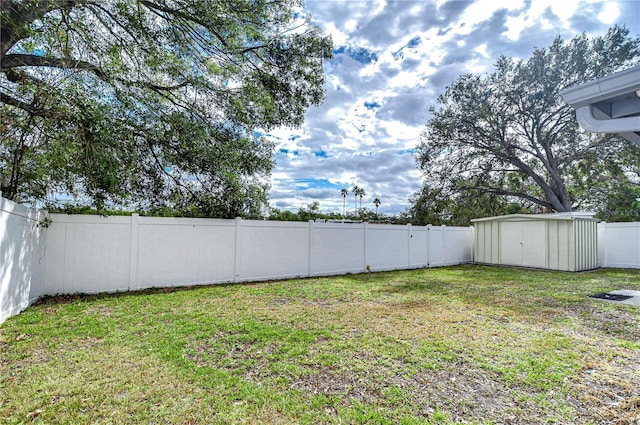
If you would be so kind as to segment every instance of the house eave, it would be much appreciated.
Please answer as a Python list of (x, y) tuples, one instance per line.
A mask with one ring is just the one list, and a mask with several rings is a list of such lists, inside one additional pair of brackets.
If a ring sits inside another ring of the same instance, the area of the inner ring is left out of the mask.
[(634, 93), (636, 90), (640, 90), (640, 65), (587, 83), (562, 90), (560, 94), (565, 102), (576, 109), (585, 105), (589, 105), (617, 97), (626, 93)]
[(580, 126), (588, 131), (596, 133), (609, 133), (616, 134), (640, 146), (640, 65), (584, 84), (562, 90), (560, 94), (565, 102), (576, 109), (576, 117)]

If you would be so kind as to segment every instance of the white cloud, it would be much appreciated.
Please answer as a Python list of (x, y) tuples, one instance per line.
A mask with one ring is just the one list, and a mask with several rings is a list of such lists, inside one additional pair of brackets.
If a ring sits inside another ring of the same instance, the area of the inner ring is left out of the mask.
[[(608, 25), (614, 24), (620, 16), (620, 12), (618, 7), (615, 3), (605, 2), (603, 6), (603, 9), (601, 13), (596, 16), (600, 21), (600, 22), (604, 23)], [(638, 16), (636, 19), (640, 19)]]
[(506, 25), (508, 29), (507, 31), (503, 33), (508, 38), (513, 41), (517, 41), (519, 38), (521, 33), (527, 25), (527, 17), (520, 15), (522, 16), (510, 16), (507, 18)]
[(332, 40), (335, 45), (342, 45), (346, 44), (348, 37), (347, 33), (343, 32), (336, 28), (335, 24), (332, 22), (328, 22), (324, 26), (325, 33), (331, 36)]
[[(579, 6), (579, 0), (563, 0), (561, 1), (553, 0), (548, 2), (551, 9), (554, 14), (559, 17), (562, 21), (566, 23), (575, 13)], [(536, 3), (535, 1), (531, 3)]]
[[(344, 26), (346, 31), (351, 33), (352, 32), (357, 29), (358, 21), (355, 19), (351, 19), (347, 21)], [(339, 44), (346, 44), (346, 39), (345, 42)]]
[(482, 44), (481, 44), (474, 49), (474, 51), (484, 58), (486, 59), (489, 58), (489, 55), (487, 51), (487, 45), (488, 44), (484, 43)]
[(495, 12), (501, 9), (510, 10), (516, 10), (521, 8), (523, 4), (523, 1), (506, 0), (480, 0), (478, 1), (474, 1), (465, 11), (458, 23), (460, 26), (458, 33), (464, 35), (470, 34), (476, 25), (488, 20), (493, 16)]

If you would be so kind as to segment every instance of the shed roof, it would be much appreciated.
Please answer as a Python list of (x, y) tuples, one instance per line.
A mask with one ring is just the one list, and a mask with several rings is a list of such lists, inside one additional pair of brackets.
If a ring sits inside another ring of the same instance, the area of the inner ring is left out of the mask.
[(571, 212), (567, 213), (536, 214), (514, 214), (472, 219), (471, 222), (500, 221), (512, 221), (545, 220), (562, 220), (566, 221), (571, 220), (578, 220), (601, 221), (593, 217), (596, 213), (588, 212)]
[(566, 89), (560, 93), (564, 101), (576, 109), (576, 117), (581, 127), (588, 131), (596, 133), (617, 133), (622, 137), (640, 146), (640, 65), (617, 73), (583, 84)]

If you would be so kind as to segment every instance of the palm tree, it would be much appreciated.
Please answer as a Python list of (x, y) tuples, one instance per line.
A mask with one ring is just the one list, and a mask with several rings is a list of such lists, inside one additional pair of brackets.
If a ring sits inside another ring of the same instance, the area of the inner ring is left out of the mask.
[(354, 186), (351, 190), (354, 195), (354, 214), (357, 214), (357, 197), (360, 192), (361, 188), (359, 186), (355, 185)]
[(358, 195), (360, 198), (360, 209), (362, 209), (362, 199), (365, 194), (366, 196), (366, 193), (364, 189), (362, 188), (360, 188)]
[(378, 207), (380, 206), (381, 202), (381, 201), (377, 196), (373, 201), (374, 206), (375, 204), (376, 210), (376, 217), (378, 214)]
[(341, 190), (341, 194), (343, 198), (343, 215), (342, 213), (343, 218), (345, 217), (346, 203), (346, 198), (348, 194), (349, 193), (348, 188), (342, 188)]

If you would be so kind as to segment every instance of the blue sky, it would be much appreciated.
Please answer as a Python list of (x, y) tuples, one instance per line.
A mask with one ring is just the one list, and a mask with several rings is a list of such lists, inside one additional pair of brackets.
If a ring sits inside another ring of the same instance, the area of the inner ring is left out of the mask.
[[(413, 153), (429, 115), (428, 108), (435, 104), (438, 95), (461, 74), (489, 72), (500, 55), (527, 59), (536, 47), (546, 48), (558, 34), (567, 41), (577, 34), (602, 35), (614, 24), (626, 25), (634, 37), (640, 37), (640, 1), (502, 0), (458, 1), (308, 0), (302, 10), (334, 40), (334, 59), (325, 65), (327, 94), (323, 105), (307, 110), (305, 124), (298, 129), (281, 128), (270, 131), (269, 136), (276, 144), (275, 166), (271, 180), (270, 202), (272, 207), (295, 211), (317, 200), (323, 212), (342, 212), (341, 188), (356, 184), (366, 190), (362, 205), (374, 210), (372, 202), (375, 197), (381, 198), (380, 212), (394, 214), (403, 211), (409, 204), (408, 199), (421, 187), (421, 176), (415, 165)], [(353, 208), (353, 196), (348, 205)]]

